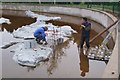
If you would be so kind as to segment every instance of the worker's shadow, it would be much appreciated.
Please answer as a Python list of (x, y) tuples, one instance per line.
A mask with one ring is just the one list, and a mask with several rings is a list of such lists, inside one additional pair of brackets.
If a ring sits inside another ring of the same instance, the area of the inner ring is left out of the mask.
[(87, 75), (85, 74), (89, 72), (89, 60), (87, 56), (85, 55), (84, 54), (83, 48), (82, 50), (81, 48), (79, 52), (80, 64), (79, 62), (80, 68), (80, 74), (83, 78), (84, 77)]

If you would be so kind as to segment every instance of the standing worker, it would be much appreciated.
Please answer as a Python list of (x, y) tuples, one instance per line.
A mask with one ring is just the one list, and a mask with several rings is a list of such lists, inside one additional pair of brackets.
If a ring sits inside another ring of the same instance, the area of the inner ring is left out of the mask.
[(49, 30), (48, 29), (46, 26), (44, 27), (40, 27), (37, 29), (36, 30), (34, 33), (34, 37), (36, 38), (37, 43), (42, 44), (48, 45), (47, 44), (45, 31)]
[(81, 25), (82, 29), (81, 33), (81, 37), (80, 46), (82, 50), (84, 42), (85, 40), (87, 48), (88, 50), (90, 46), (89, 41), (90, 37), (91, 23), (90, 24), (85, 16), (82, 20), (82, 24)]

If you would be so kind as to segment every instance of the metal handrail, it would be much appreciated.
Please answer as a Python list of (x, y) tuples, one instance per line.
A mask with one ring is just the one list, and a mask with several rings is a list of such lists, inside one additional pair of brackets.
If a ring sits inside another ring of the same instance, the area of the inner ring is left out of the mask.
[(106, 28), (94, 37), (90, 40), (90, 43), (94, 41), (96, 39), (107, 31), (112, 27), (119, 21), (117, 19), (113, 24)]

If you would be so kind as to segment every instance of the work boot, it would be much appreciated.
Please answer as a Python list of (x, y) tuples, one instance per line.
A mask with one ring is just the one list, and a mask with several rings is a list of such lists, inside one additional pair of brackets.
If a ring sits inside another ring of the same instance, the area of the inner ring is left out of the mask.
[(38, 42), (39, 42), (39, 39), (36, 38), (35, 40)]
[(39, 44), (42, 45), (43, 43), (41, 40), (36, 42)]
[(39, 45), (39, 40), (37, 39), (36, 40), (36, 41)]
[(41, 40), (37, 39), (36, 40), (38, 44), (43, 44)]

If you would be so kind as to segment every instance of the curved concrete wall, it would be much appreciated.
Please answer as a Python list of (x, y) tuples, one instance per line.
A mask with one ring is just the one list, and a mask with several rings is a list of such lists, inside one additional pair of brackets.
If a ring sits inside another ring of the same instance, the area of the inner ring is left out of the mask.
[[(27, 5), (13, 4), (6, 4), (8, 5), (3, 4), (2, 7), (2, 9), (6, 9), (19, 10), (29, 10), (36, 11), (47, 12), (52, 13), (65, 14), (75, 16), (84, 17), (88, 17), (88, 18), (93, 20), (101, 24), (105, 27), (107, 27), (114, 23), (117, 19), (117, 18), (110, 14), (103, 11), (93, 10), (88, 9), (74, 8), (66, 7), (52, 6), (39, 6)], [(96, 28), (93, 29), (97, 32), (100, 32), (100, 30), (98, 27)], [(115, 40), (115, 36), (113, 36), (114, 41)]]
[[(91, 19), (96, 21), (97, 22), (101, 24), (105, 27), (107, 28), (109, 26), (114, 23), (117, 19), (117, 18), (112, 15), (108, 13), (103, 11), (93, 10), (88, 9), (74, 8), (65, 7), (51, 6), (40, 6), (24, 5), (15, 5), (11, 4), (13, 5), (4, 5), (3, 4), (2, 9), (6, 9), (19, 10), (27, 10), (38, 11), (45, 12), (54, 13), (65, 14), (75, 16), (83, 17), (87, 17)], [(114, 32), (112, 34), (113, 39), (115, 42), (115, 46), (113, 50), (113, 53), (109, 62), (105, 70), (103, 77), (110, 78), (110, 77), (115, 78), (117, 78), (119, 74), (117, 72), (118, 68), (117, 61), (118, 63), (118, 59), (116, 58), (118, 54), (118, 35), (117, 30), (118, 26), (117, 24), (113, 26), (114, 27), (108, 30), (111, 31), (111, 29), (114, 29)], [(117, 73), (111, 76), (111, 72), (113, 72), (110, 70), (114, 70), (114, 72)], [(96, 29), (96, 30), (100, 30), (98, 29), (100, 28)]]
[[(39, 6), (25, 5), (17, 5), (19, 4), (12, 6), (14, 5), (3, 5), (2, 7), (3, 9), (7, 9), (22, 10), (26, 10), (39, 11), (44, 12), (57, 13), (71, 15), (78, 16), (87, 17), (100, 23), (104, 26), (106, 27), (110, 25), (114, 22), (112, 18), (111, 20), (111, 17), (108, 16), (109, 14), (105, 12), (101, 11), (93, 10), (86, 9), (74, 8), (64, 7), (50, 6)], [(114, 17), (113, 15), (112, 17)]]

